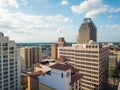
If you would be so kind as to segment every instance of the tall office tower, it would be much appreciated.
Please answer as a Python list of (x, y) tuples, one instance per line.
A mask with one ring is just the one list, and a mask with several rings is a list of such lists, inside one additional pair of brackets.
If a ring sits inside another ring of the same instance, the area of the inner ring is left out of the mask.
[(71, 46), (73, 47), (58, 47), (58, 57), (65, 57), (69, 59), (69, 63), (73, 65), (77, 68), (80, 69), (80, 73), (83, 74), (83, 79), (82, 77), (81, 86), (82, 90), (105, 90), (105, 85), (107, 84), (108, 80), (108, 72), (109, 52), (108, 48), (104, 47), (101, 46), (103, 45), (92, 43), (88, 43), (90, 44), (75, 44)]
[(14, 41), (10, 41), (9, 38), (9, 37), (4, 36), (4, 34), (0, 32), (0, 90), (20, 90), (20, 84), (21, 86), (20, 80), (21, 82), (20, 77), (20, 55), (19, 50), (16, 46)]
[(57, 59), (57, 50), (58, 44), (51, 44), (51, 58), (53, 59)]
[(62, 47), (67, 45), (65, 40), (64, 37), (59, 37), (58, 39), (58, 43), (57, 43), (59, 47)]
[(95, 43), (97, 40), (97, 30), (94, 24), (91, 19), (92, 18), (86, 18), (84, 19), (84, 23), (82, 23), (82, 25), (80, 27), (79, 31), (79, 35), (77, 37), (77, 43), (87, 43), (91, 40), (93, 40)]
[(42, 61), (41, 60), (42, 51), (40, 46), (30, 46), (28, 47), (24, 47), (20, 48), (21, 64), (21, 70), (23, 71), (27, 69), (32, 67), (35, 63)]
[(59, 41), (55, 44), (52, 44), (51, 47), (51, 58), (53, 59), (57, 59), (57, 49), (58, 47), (62, 47), (67, 46), (67, 44), (64, 38), (63, 37), (59, 37), (58, 40)]

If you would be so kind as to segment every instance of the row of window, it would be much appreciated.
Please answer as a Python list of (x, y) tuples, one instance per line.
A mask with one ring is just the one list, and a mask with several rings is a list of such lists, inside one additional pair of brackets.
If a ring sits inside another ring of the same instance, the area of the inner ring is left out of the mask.
[(91, 74), (98, 75), (98, 71), (93, 71), (80, 69), (81, 72), (86, 75)]
[(79, 61), (83, 60), (81, 61), (87, 61), (98, 62), (98, 59), (85, 58), (77, 58), (75, 57), (76, 60), (81, 60)]
[(83, 50), (73, 50), (63, 49), (59, 49), (59, 51), (66, 51), (71, 52), (75, 52), (88, 53), (98, 53), (98, 51), (89, 50), (91, 51)]
[(88, 78), (83, 77), (82, 83), (84, 79), (85, 80), (92, 82), (91, 83), (93, 82), (96, 83), (98, 83), (98, 80), (96, 80)]
[[(78, 66), (84, 65), (83, 68), (91, 68), (93, 67), (88, 67), (91, 66), (97, 66), (98, 68), (98, 64), (86, 62), (78, 62), (75, 64), (82, 64)], [(86, 65), (90, 65), (88, 66), (84, 66)]]
[(98, 58), (98, 55), (92, 55), (82, 54), (78, 54), (70, 53), (66, 53), (60, 52), (60, 54), (67, 55), (67, 56), (71, 55), (83, 57), (89, 57), (94, 58)]
[(79, 68), (83, 68), (91, 70), (97, 70), (98, 72), (98, 68), (86, 66), (79, 66)]

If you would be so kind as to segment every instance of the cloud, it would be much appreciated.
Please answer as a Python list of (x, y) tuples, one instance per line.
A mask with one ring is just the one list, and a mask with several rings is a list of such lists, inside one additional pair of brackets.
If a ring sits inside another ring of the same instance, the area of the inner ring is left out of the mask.
[(17, 1), (15, 0), (0, 0), (0, 6), (1, 8), (5, 8), (9, 6), (13, 6), (14, 7), (19, 8), (19, 5)]
[(69, 4), (67, 0), (63, 0), (61, 3), (61, 5), (68, 5)]
[(120, 12), (120, 7), (116, 8), (110, 6), (106, 4), (104, 4), (102, 0), (84, 0), (83, 2), (78, 5), (73, 5), (71, 8), (71, 10), (75, 13), (81, 14), (85, 14), (85, 17), (94, 17), (102, 13), (109, 12), (113, 13)]
[[(70, 32), (71, 29), (72, 31), (72, 27), (69, 26), (72, 26), (72, 20), (67, 17), (64, 16), (59, 14), (57, 15), (52, 16), (36, 15), (31, 15), (25, 14), (21, 12), (17, 12), (13, 13), (8, 10), (5, 10), (3, 9), (0, 15), (0, 17), (3, 17), (1, 18), (0, 19), (0, 30), (4, 30), (5, 33), (11, 37), (11, 39), (21, 42), (32, 41), (37, 41), (41, 40), (43, 41), (47, 39), (48, 40), (46, 37), (51, 36), (49, 37), (57, 38), (60, 34), (60, 32), (57, 32), (62, 30), (64, 34), (64, 37), (66, 33)], [(20, 38), (21, 36), (21, 40)], [(54, 40), (53, 38), (52, 40)], [(66, 32), (67, 31), (69, 32)], [(25, 37), (26, 36), (28, 37)]]
[(120, 31), (120, 25), (116, 24), (111, 25), (109, 24), (105, 26), (108, 30), (116, 30)]
[(21, 0), (21, 5), (25, 6), (25, 4), (26, 6), (28, 2), (26, 1), (28, 0)]
[(16, 0), (8, 0), (8, 2), (10, 6), (15, 6), (13, 7), (19, 8), (19, 5)]
[(113, 18), (113, 15), (110, 15), (106, 18), (109, 19)]
[[(20, 5), (25, 4), (23, 5), (27, 4), (27, 0), (23, 0), (18, 3), (17, 0), (0, 0), (0, 31), (2, 31), (5, 35), (9, 36), (11, 40), (16, 40), (17, 42), (21, 42), (32, 41), (30, 42), (37, 41), (35, 42), (44, 41), (55, 41), (59, 36), (63, 36), (67, 37), (67, 35), (71, 35), (74, 33), (70, 33), (73, 29), (73, 24), (71, 19), (60, 14), (56, 15), (37, 15), (31, 14), (33, 15), (22, 13), (24, 12), (17, 11), (11, 12), (10, 6), (11, 7), (20, 8)], [(61, 30), (64, 33), (60, 33)], [(49, 39), (48, 37), (49, 35)]]
[(69, 23), (67, 22), (72, 23), (72, 19), (71, 21), (68, 17), (65, 17), (63, 16), (59, 14), (55, 16), (46, 16), (45, 18), (48, 20), (50, 20), (63, 23)]
[(111, 7), (109, 12), (113, 13), (120, 12), (120, 7), (116, 8), (112, 7), (112, 9)]
[(18, 13), (8, 13), (0, 15), (2, 18), (1, 20), (0, 18), (0, 28), (5, 28), (9, 27), (9, 29), (18, 29), (22, 27), (22, 28), (27, 29), (35, 29), (50, 30), (48, 29), (53, 30), (57, 30), (58, 28), (57, 23), (65, 24), (69, 24), (73, 21), (71, 20), (67, 17), (65, 17), (61, 15), (51, 16), (35, 15), (30, 15), (24, 14), (20, 12), (16, 12)]

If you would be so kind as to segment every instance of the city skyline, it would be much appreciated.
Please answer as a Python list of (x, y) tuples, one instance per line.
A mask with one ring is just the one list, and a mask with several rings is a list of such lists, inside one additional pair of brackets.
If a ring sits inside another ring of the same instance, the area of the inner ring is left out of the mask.
[(92, 19), (95, 24), (97, 28), (97, 41), (100, 42), (119, 42), (120, 40), (120, 35), (119, 37), (120, 29), (120, 21), (119, 23), (120, 17), (120, 5), (119, 7), (120, 0), (116, 0), (112, 1), (108, 0), (79, 0), (75, 1), (71, 0), (33, 0), (1, 0), (0, 3), (0, 32), (4, 32), (5, 36), (9, 36), (11, 40), (15, 40), (17, 42), (56, 42), (58, 37), (65, 37), (66, 42), (76, 42), (76, 38), (77, 36), (78, 30), (85, 17), (92, 18)]

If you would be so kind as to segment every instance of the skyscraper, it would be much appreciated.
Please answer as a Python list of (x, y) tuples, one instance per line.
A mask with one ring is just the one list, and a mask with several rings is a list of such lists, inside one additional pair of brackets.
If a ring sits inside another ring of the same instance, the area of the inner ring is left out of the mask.
[(20, 84), (21, 86), (20, 81), (21, 81), (20, 78), (20, 59), (19, 50), (20, 49), (16, 48), (15, 42), (14, 41), (10, 41), (8, 37), (4, 36), (4, 34), (0, 32), (0, 90), (20, 90)]
[(66, 41), (65, 41), (64, 37), (59, 37), (58, 39), (58, 43), (57, 43), (59, 47), (62, 47), (67, 45)]
[(96, 43), (97, 36), (96, 35), (96, 28), (91, 19), (90, 18), (86, 18), (85, 20), (84, 18), (84, 23), (80, 26), (79, 33), (77, 41), (78, 44), (73, 44), (72, 47), (58, 47), (58, 58), (60, 57), (64, 57), (69, 59), (69, 64), (71, 64), (75, 66), (76, 68), (80, 69), (80, 73), (83, 74), (83, 78), (81, 80), (81, 86), (82, 90), (106, 90), (105, 87), (108, 82), (108, 69), (109, 55), (109, 51), (107, 47), (104, 47), (100, 44)]
[(31, 46), (27, 47), (24, 47), (20, 48), (21, 64), (21, 68), (23, 71), (31, 67), (36, 63), (40, 62), (41, 61), (42, 51), (40, 46)]
[(56, 44), (52, 44), (51, 47), (51, 58), (53, 59), (57, 59), (57, 49), (58, 47), (62, 47), (67, 46), (67, 44), (64, 38), (65, 37), (60, 37), (59, 36), (58, 41)]
[(77, 37), (77, 43), (87, 43), (91, 40), (93, 40), (95, 43), (97, 40), (97, 30), (94, 24), (91, 19), (92, 18), (85, 18), (84, 21), (80, 27), (78, 36)]

